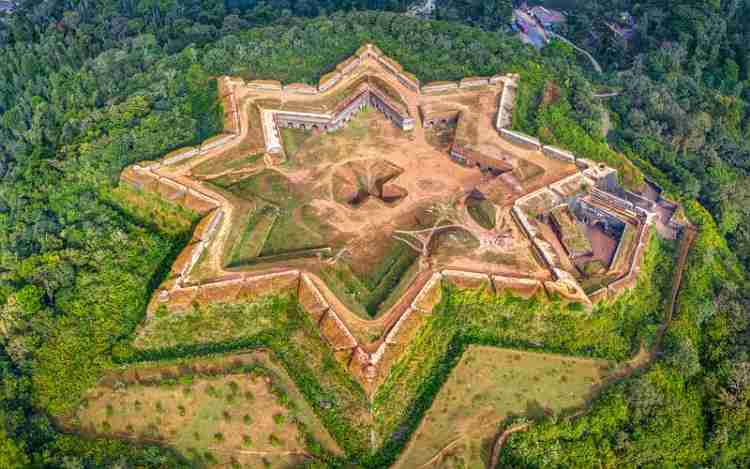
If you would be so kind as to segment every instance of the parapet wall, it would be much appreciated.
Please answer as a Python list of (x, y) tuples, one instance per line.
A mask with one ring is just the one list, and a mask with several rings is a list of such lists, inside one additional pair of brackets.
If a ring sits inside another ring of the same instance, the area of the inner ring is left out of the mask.
[(542, 147), (541, 142), (537, 139), (528, 135), (519, 132), (513, 131), (504, 128), (500, 130), (500, 135), (508, 141), (517, 145), (534, 150), (540, 151)]
[[(499, 131), (504, 128), (509, 128), (512, 124), (512, 117), (517, 91), (517, 85), (519, 77), (516, 75), (510, 75), (506, 77), (501, 77), (493, 83), (503, 83), (503, 87), (500, 99), (498, 103), (498, 109), (496, 119), (496, 129)], [(495, 77), (489, 81), (492, 84)]]
[(575, 155), (571, 153), (561, 149), (551, 146), (546, 146), (546, 145), (542, 147), (542, 152), (548, 157), (571, 163), (575, 163), (576, 159)]
[(436, 92), (457, 90), (459, 87), (459, 82), (443, 81), (437, 81), (435, 82), (430, 82), (421, 87), (421, 93), (427, 94)]
[(318, 84), (317, 91), (323, 93), (329, 90), (347, 76), (354, 72), (365, 60), (370, 59), (374, 60), (381, 65), (381, 67), (403, 85), (415, 92), (419, 92), (420, 88), (420, 82), (415, 76), (405, 71), (399, 63), (388, 57), (379, 49), (371, 44), (366, 44), (356, 51), (354, 55), (337, 65), (334, 71), (328, 73), (322, 76)]

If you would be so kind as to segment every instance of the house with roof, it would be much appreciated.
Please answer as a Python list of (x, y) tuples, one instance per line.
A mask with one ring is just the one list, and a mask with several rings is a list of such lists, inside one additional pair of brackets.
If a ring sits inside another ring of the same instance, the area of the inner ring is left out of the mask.
[(0, 13), (11, 13), (16, 7), (15, 3), (11, 1), (7, 0), (0, 0)]
[(533, 16), (523, 9), (514, 9), (513, 16), (512, 28), (517, 31), (522, 42), (529, 44), (538, 49), (542, 48), (550, 42), (544, 29)]
[(544, 29), (548, 30), (557, 27), (557, 26), (566, 22), (565, 16), (559, 11), (546, 8), (542, 6), (534, 6), (528, 10), (528, 13), (538, 21)]

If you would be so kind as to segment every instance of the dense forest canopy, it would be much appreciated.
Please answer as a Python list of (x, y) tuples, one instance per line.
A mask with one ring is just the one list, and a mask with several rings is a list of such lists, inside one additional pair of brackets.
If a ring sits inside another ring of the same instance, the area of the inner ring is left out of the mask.
[[(557, 43), (538, 53), (506, 33), (510, 1), (438, 0), (436, 16), (451, 22), (418, 20), (401, 14), (409, 2), (391, 1), (96, 0), (21, 2), (16, 11), (0, 19), (0, 352), (0, 467), (177, 467), (179, 457), (159, 447), (142, 448), (115, 441), (88, 440), (60, 432), (52, 419), (71, 408), (80, 396), (123, 352), (143, 314), (147, 299), (190, 233), (185, 230), (171, 230), (126, 211), (111, 194), (124, 165), (155, 158), (174, 148), (198, 142), (222, 129), (214, 75), (231, 74), (311, 83), (364, 42), (371, 40), (424, 81), (516, 71), (524, 84), (514, 125), (590, 157), (610, 162), (639, 182), (623, 154), (686, 206), (689, 218), (703, 230), (690, 260), (685, 293), (663, 357), (652, 370), (613, 389), (595, 401), (593, 413), (576, 423), (547, 422), (510, 444), (511, 467), (642, 466), (662, 462), (674, 466), (746, 467), (750, 461), (750, 329), (744, 271), (750, 262), (750, 2), (739, 0), (625, 1), (579, 2), (562, 33), (591, 51), (606, 66), (604, 75), (596, 77), (570, 47)], [(635, 15), (637, 35), (629, 43), (614, 38), (604, 23), (623, 10)], [(540, 102), (545, 86), (553, 82), (561, 89), (561, 100), (551, 105)], [(607, 102), (594, 97), (594, 91), (615, 89), (621, 93)], [(551, 444), (561, 450), (552, 454), (539, 450)], [(601, 123), (608, 114), (609, 130)]]

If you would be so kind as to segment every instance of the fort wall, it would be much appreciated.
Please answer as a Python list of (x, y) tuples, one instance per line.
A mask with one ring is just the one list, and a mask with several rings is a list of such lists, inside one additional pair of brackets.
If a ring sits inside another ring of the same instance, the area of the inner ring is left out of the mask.
[[(514, 77), (503, 78), (494, 83), (503, 83), (503, 86), (500, 99), (498, 103), (498, 109), (496, 119), (496, 129), (499, 131), (504, 128), (509, 128), (512, 124), (513, 108), (514, 108), (517, 91), (517, 76), (512, 76)], [(492, 78), (489, 83), (493, 83)]]
[(430, 82), (421, 87), (421, 92), (426, 94), (445, 91), (449, 91), (458, 90), (459, 86), (458, 82), (444, 81), (436, 81), (434, 82)]
[(573, 163), (575, 163), (576, 159), (575, 155), (564, 150), (551, 146), (543, 146), (542, 151), (546, 156), (562, 161)]
[(488, 86), (490, 82), (488, 77), (467, 77), (460, 80), (459, 84), (459, 88), (462, 89), (472, 88), (484, 86)]
[(511, 143), (527, 148), (539, 151), (542, 147), (542, 146), (539, 140), (535, 138), (522, 133), (513, 131), (506, 129), (500, 129), (500, 135), (504, 138)]
[(249, 82), (248, 81), (247, 86), (254, 89), (269, 91), (281, 91), (282, 87), (281, 82), (276, 80), (253, 80)]

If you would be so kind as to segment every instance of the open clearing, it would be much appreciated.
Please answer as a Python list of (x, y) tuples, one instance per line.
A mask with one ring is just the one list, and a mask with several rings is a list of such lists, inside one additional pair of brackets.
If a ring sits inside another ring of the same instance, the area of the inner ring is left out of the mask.
[(307, 450), (306, 435), (315, 440), (327, 451), (339, 454), (340, 450), (319, 422), (284, 370), (273, 361), (267, 352), (260, 351), (231, 357), (193, 362), (188, 366), (180, 365), (151, 368), (143, 367), (107, 377), (89, 393), (77, 415), (82, 430), (87, 433), (114, 435), (138, 441), (156, 441), (172, 447), (192, 461), (218, 467), (234, 462), (243, 467), (291, 467), (310, 458)]
[(582, 406), (606, 376), (610, 368), (609, 362), (471, 345), (466, 351), (437, 396), (402, 456), (394, 467), (403, 469), (419, 467), (428, 463), (430, 467), (451, 468), (465, 468), (485, 467), (488, 448), (501, 422), (511, 416), (539, 417)]

